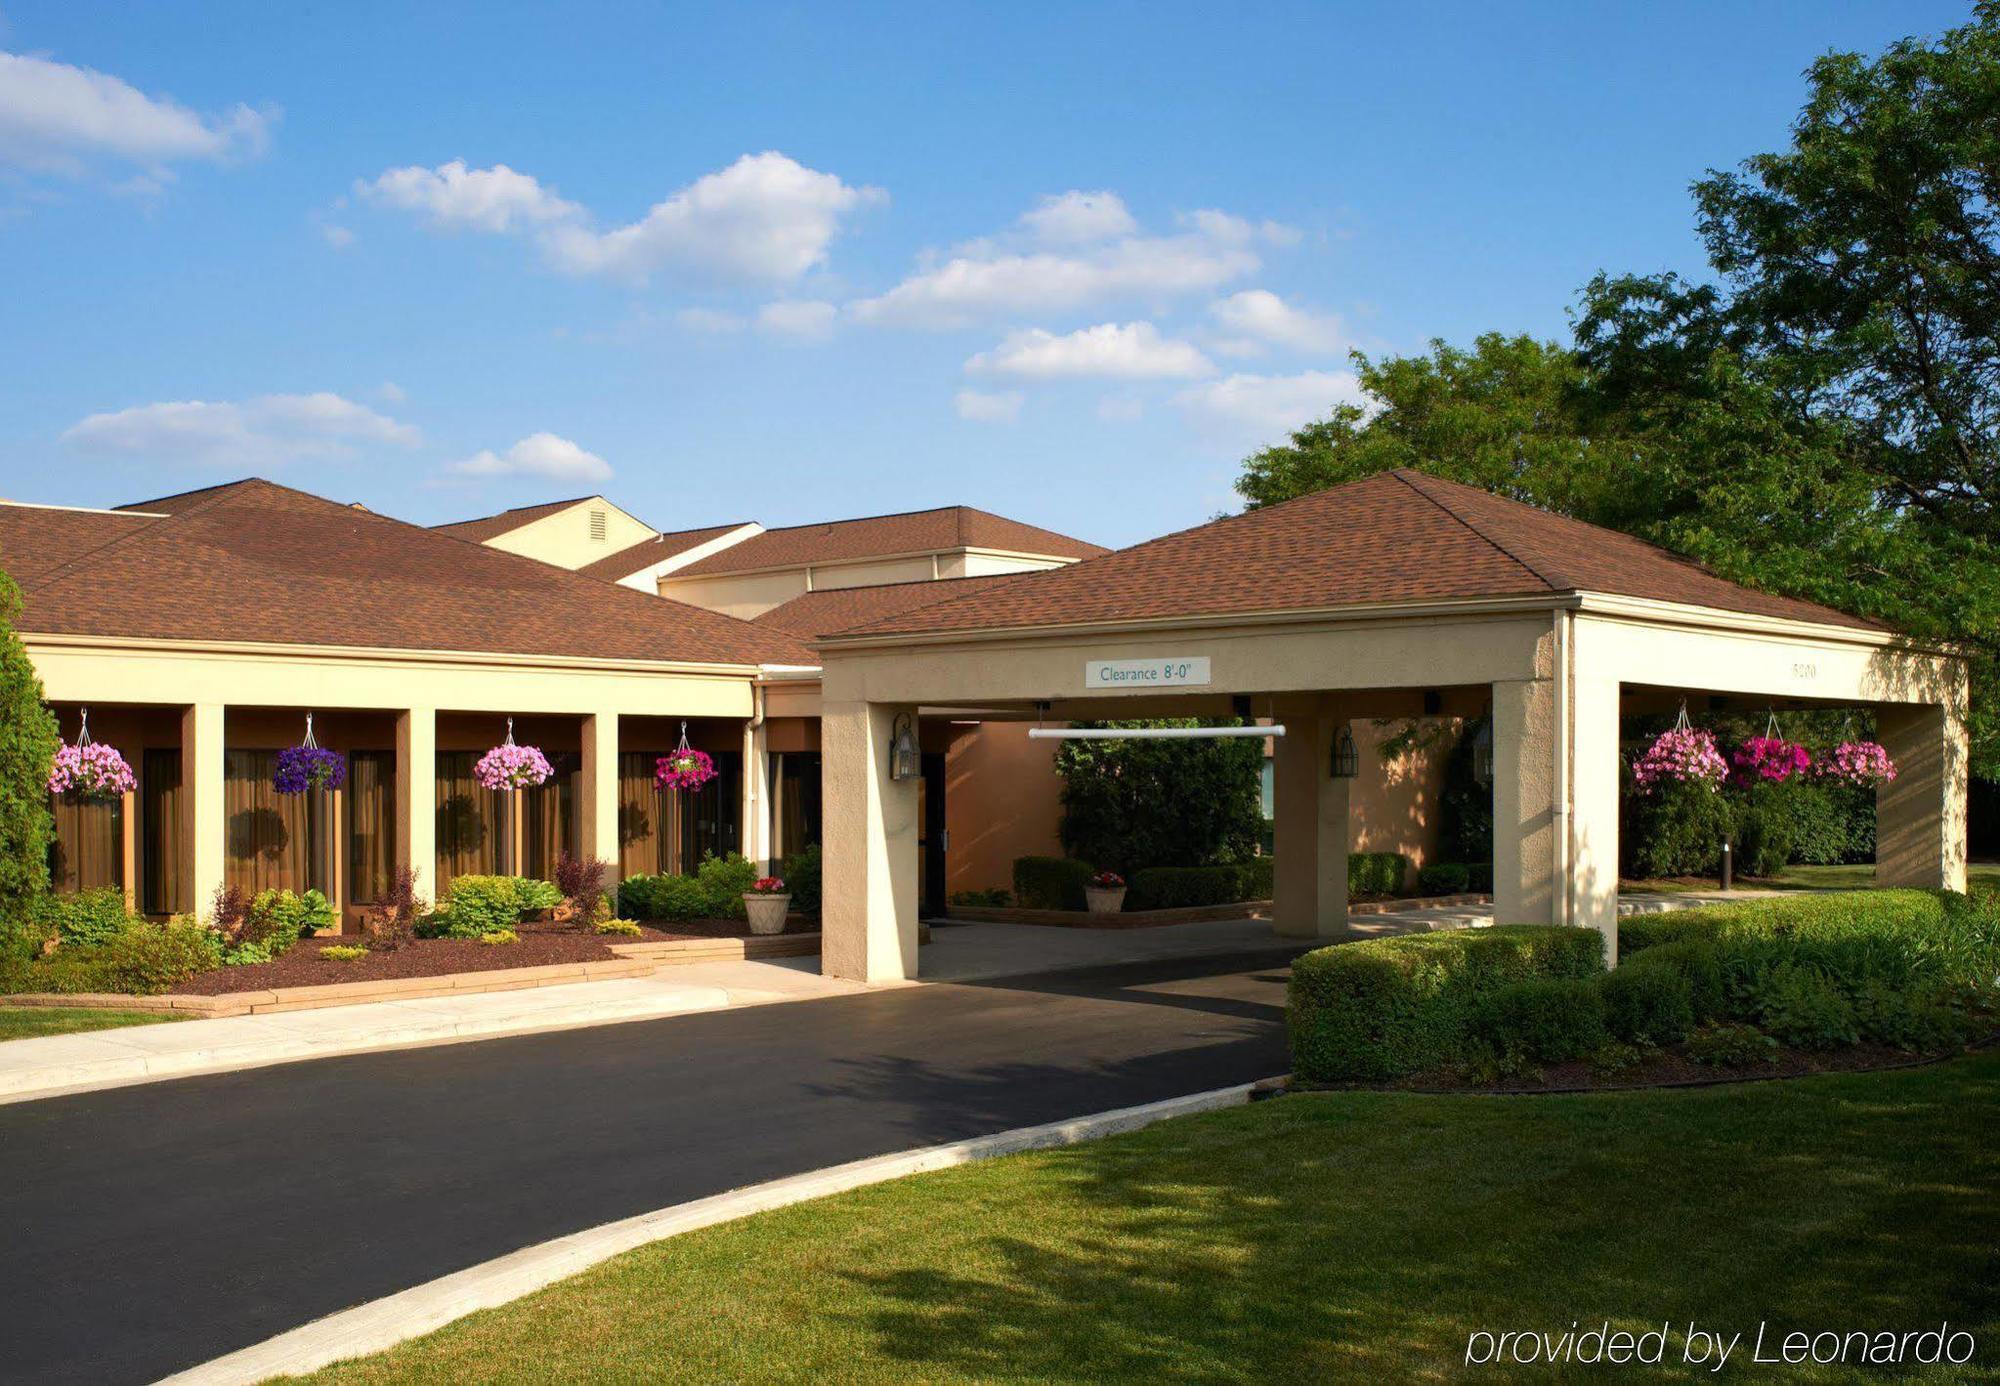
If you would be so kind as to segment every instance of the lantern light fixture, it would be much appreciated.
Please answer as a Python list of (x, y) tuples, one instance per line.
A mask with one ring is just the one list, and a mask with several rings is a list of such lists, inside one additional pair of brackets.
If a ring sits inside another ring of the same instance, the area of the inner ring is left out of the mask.
[(918, 778), (921, 773), (921, 757), (912, 713), (904, 713), (897, 716), (893, 724), (890, 752), (890, 776), (892, 780), (901, 781)]
[(1343, 725), (1336, 736), (1332, 747), (1330, 773), (1333, 779), (1352, 779), (1358, 774), (1358, 750), (1350, 729)]

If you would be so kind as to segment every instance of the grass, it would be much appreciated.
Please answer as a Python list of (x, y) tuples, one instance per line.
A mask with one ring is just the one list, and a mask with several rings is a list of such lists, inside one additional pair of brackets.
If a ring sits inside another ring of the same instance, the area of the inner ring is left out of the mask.
[[(1477, 1329), (1566, 1329), (1576, 1320), (1641, 1330), (1676, 1324), (1662, 1368), (1623, 1368), (1620, 1380), (1687, 1380), (1678, 1358), (1685, 1324), (1736, 1331), (1935, 1327), (1942, 1317), (1973, 1332), (1989, 1379), (2000, 1356), (2000, 1156), (1989, 1119), (2000, 1102), (2000, 1055), (1988, 1053), (1925, 1069), (1695, 1090), (1543, 1098), (1447, 1097), (1367, 1092), (1312, 1094), (1164, 1124), (1133, 1135), (898, 1181), (652, 1245), (500, 1309), (478, 1314), (382, 1355), (329, 1368), (321, 1382), (841, 1381), (1039, 1381), (1224, 1382), (1438, 1380), (1462, 1373), (1468, 1334)], [(1763, 1366), (1747, 1369), (1777, 1380), (1861, 1380), (1861, 1371)]]
[[(1875, 868), (1873, 862), (1847, 865), (1791, 865), (1776, 877), (1762, 879), (1738, 878), (1737, 884), (1744, 889), (1867, 889), (1875, 886)], [(1719, 880), (1673, 879), (1620, 880), (1620, 890), (1670, 894), (1718, 890)], [(2000, 890), (2000, 863), (1980, 862), (1968, 865), (1968, 889)]]
[(62, 1007), (0, 1006), (0, 1041), (118, 1028), (180, 1020), (188, 1017), (151, 1012)]

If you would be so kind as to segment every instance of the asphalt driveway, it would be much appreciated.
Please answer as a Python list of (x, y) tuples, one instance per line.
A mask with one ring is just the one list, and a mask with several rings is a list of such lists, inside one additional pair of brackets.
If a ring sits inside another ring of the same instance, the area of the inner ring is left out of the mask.
[(0, 1107), (0, 1380), (149, 1381), (336, 1311), (556, 1236), (674, 1203), (841, 1162), (1248, 1081), (1285, 1070), (1282, 1006), (1288, 948), (939, 985), (217, 1075)]

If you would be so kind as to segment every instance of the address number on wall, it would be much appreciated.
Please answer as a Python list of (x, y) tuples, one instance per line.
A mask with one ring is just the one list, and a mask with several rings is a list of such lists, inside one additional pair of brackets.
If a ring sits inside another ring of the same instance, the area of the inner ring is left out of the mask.
[(1168, 657), (1155, 659), (1129, 660), (1088, 660), (1085, 666), (1085, 685), (1091, 689), (1180, 686), (1205, 686), (1211, 682), (1211, 660), (1207, 657)]

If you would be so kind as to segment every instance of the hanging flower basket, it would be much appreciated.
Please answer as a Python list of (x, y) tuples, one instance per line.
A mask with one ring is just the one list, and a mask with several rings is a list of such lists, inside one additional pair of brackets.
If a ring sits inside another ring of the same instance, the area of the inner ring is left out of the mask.
[(339, 753), (315, 746), (296, 746), (278, 752), (273, 777), (273, 787), (280, 794), (300, 794), (310, 789), (338, 790), (344, 782), (346, 771), (345, 758)]
[(690, 792), (699, 789), (717, 776), (713, 759), (705, 752), (691, 747), (687, 739), (686, 723), (682, 722), (680, 743), (669, 753), (656, 761), (655, 781), (661, 789)]
[(1884, 747), (1875, 741), (1841, 742), (1816, 769), (1820, 778), (1866, 787), (1872, 787), (1895, 780), (1898, 769)]
[(712, 758), (703, 750), (688, 748), (660, 757), (656, 763), (656, 782), (660, 788), (681, 791), (696, 791), (714, 778), (717, 772)]
[(136, 779), (129, 765), (115, 748), (86, 739), (74, 744), (61, 744), (56, 752), (48, 782), (48, 789), (53, 794), (86, 801), (116, 799), (136, 788)]
[(1681, 722), (1654, 740), (1633, 764), (1633, 778), (1641, 792), (1651, 794), (1666, 782), (1697, 783), (1715, 793), (1730, 772), (1711, 732), (1688, 725), (1683, 710)]
[(485, 753), (475, 765), (475, 776), (483, 788), (496, 791), (509, 791), (538, 786), (550, 778), (553, 772), (549, 762), (537, 746), (519, 746), (514, 742), (510, 717), (505, 741)]
[(300, 794), (310, 789), (337, 790), (345, 782), (346, 764), (343, 755), (318, 746), (313, 731), (313, 715), (307, 713), (305, 738), (301, 745), (284, 749), (277, 754), (272, 787), (280, 794)]
[(1795, 775), (1804, 776), (1812, 767), (1812, 758), (1803, 746), (1775, 735), (1748, 738), (1734, 753), (1734, 762), (1740, 777), (1746, 781), (1759, 780), (1781, 782)]

